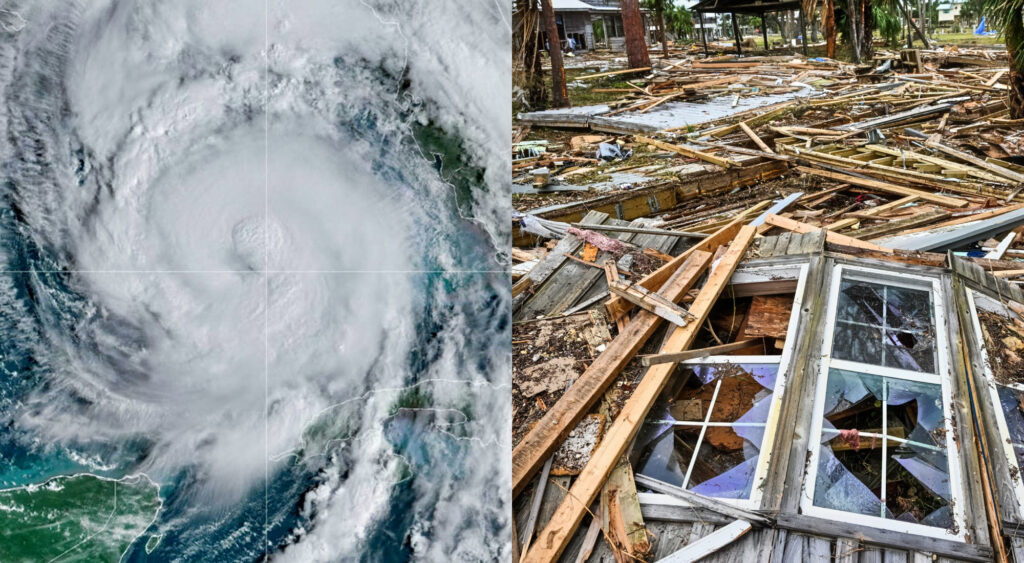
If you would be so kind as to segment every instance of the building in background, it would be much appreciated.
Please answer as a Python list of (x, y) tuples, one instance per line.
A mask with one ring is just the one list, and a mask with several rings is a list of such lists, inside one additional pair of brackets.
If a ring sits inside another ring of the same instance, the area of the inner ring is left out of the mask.
[[(625, 51), (625, 34), (622, 21), (619, 0), (551, 0), (556, 19), (560, 41), (564, 50), (587, 51), (597, 48), (601, 48), (619, 51)], [(645, 30), (651, 30), (651, 25), (648, 15), (643, 13)], [(648, 33), (648, 42), (652, 33)]]

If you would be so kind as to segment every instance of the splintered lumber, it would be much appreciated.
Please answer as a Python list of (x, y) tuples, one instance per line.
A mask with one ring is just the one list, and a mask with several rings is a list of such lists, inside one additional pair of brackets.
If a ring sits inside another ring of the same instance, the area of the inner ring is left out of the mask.
[(816, 169), (804, 166), (799, 166), (795, 169), (801, 172), (847, 183), (866, 187), (880, 191), (905, 196), (915, 195), (922, 200), (948, 207), (958, 208), (968, 206), (968, 202), (962, 199), (934, 194), (879, 181), (866, 179), (850, 175)]
[(759, 339), (754, 338), (695, 350), (689, 350), (682, 352), (646, 355), (640, 356), (642, 366), (648, 366), (665, 363), (678, 363), (686, 360), (706, 357), (714, 355), (724, 355), (734, 351), (743, 349), (751, 346), (759, 342)]
[(690, 238), (706, 238), (708, 235), (704, 233), (699, 233), (648, 228), (608, 225), (597, 225), (578, 223), (572, 223), (571, 225), (577, 228), (595, 231), (620, 232), (638, 234), (646, 234), (662, 236), (668, 236)]
[(746, 321), (746, 326), (742, 334), (741, 338), (753, 338), (762, 337), (785, 338), (794, 301), (793, 295), (761, 295), (753, 296)]
[(933, 210), (918, 213), (902, 219), (894, 219), (882, 224), (854, 231), (853, 234), (862, 239), (870, 239), (881, 238), (895, 232), (898, 232), (917, 227), (930, 225), (948, 218), (952, 215), (948, 211), (940, 210)]
[(647, 534), (638, 498), (632, 469), (628, 461), (624, 455), (604, 485), (601, 495), (601, 504), (602, 520), (606, 522), (609, 534), (614, 537), (619, 545), (623, 546), (631, 557), (636, 558), (641, 557), (649, 552), (651, 546)]
[(985, 255), (985, 259), (997, 260), (1001, 259), (1009, 247), (1017, 236), (1017, 232), (1009, 232), (997, 246), (995, 249)]
[(749, 522), (742, 520), (737, 520), (707, 535), (660, 560), (658, 563), (691, 563), (709, 556), (737, 540), (751, 530), (752, 526)]
[(768, 146), (745, 122), (739, 122), (738, 125), (741, 130), (763, 151), (769, 153), (774, 153), (775, 151)]
[[(524, 559), (528, 563), (555, 562), (563, 551), (583, 518), (589, 505), (597, 497), (604, 483), (633, 438), (656, 400), (675, 370), (676, 364), (660, 364), (649, 368), (591, 456), (590, 460)], [(686, 350), (691, 344), (747, 250), (756, 233), (756, 227), (743, 226), (690, 306), (690, 312), (696, 319), (685, 327), (677, 327), (668, 338), (662, 352), (678, 352)]]
[(860, 222), (862, 218), (875, 216), (887, 211), (901, 207), (919, 200), (918, 196), (912, 195), (881, 205), (860, 212), (855, 216), (837, 221), (826, 226), (825, 228), (830, 231), (837, 231), (854, 225)]
[(632, 68), (589, 75), (577, 77), (576, 80), (580, 80), (580, 81), (624, 74), (638, 73), (651, 70), (651, 67)]
[(757, 227), (763, 224), (768, 214), (779, 214), (795, 202), (799, 200), (803, 194), (802, 192), (796, 192), (784, 198), (773, 205), (761, 215), (751, 222), (750, 225)]
[[(549, 408), (542, 419), (531, 429), (513, 451), (513, 493), (518, 495), (541, 466), (582, 418), (655, 330), (662, 319), (650, 312), (641, 311), (632, 318), (625, 331), (621, 332), (570, 387), (558, 402)], [(695, 284), (710, 264), (712, 256), (710, 252), (694, 251), (686, 261), (676, 266), (677, 270), (658, 291), (671, 301), (679, 301)]]
[(622, 297), (648, 311), (678, 326), (685, 326), (689, 315), (687, 311), (659, 294), (645, 289), (641, 286), (628, 283), (618, 280), (609, 280), (608, 288), (611, 293)]
[(634, 136), (635, 142), (639, 143), (648, 144), (664, 150), (670, 151), (685, 156), (702, 160), (725, 168), (736, 167), (740, 166), (740, 163), (730, 159), (717, 156), (686, 147), (676, 145), (642, 136)]
[(1024, 183), (1024, 174), (1018, 173), (1002, 166), (997, 165), (962, 151), (957, 150), (942, 144), (937, 139), (929, 138), (925, 143), (926, 146), (936, 149), (944, 153), (955, 157), (996, 174), (1017, 183)]
[(638, 484), (645, 488), (683, 501), (692, 507), (701, 508), (712, 511), (731, 518), (745, 520), (759, 526), (772, 524), (771, 519), (757, 512), (736, 507), (725, 502), (683, 489), (644, 475), (636, 475), (635, 479)]
[[(829, 231), (826, 231), (826, 241), (833, 244), (883, 252), (892, 253), (892, 249)], [(771, 215), (766, 218), (767, 224), (798, 233), (809, 233), (820, 229), (816, 227), (810, 225), (776, 215)]]
[[(689, 257), (692, 253), (700, 251), (713, 252), (720, 246), (727, 243), (735, 237), (746, 217), (746, 213), (741, 213), (737, 217), (697, 244), (662, 266), (639, 281), (638, 284), (648, 290), (657, 291), (665, 282)], [(633, 307), (631, 303), (618, 296), (613, 296), (605, 305), (611, 319), (616, 320), (620, 318)], [(763, 202), (759, 205), (767, 206), (769, 202)]]

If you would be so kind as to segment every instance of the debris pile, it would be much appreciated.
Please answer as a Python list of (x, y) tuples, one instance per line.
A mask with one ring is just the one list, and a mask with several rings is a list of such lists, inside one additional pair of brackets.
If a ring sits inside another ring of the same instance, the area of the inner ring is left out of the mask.
[[(846, 550), (981, 561), (1009, 553), (1024, 561), (1024, 544), (1002, 543), (1006, 521), (1024, 521), (1001, 500), (1000, 479), (1019, 479), (1013, 448), (1024, 450), (1024, 411), (1001, 410), (999, 396), (1024, 397), (1024, 258), (1024, 120), (1012, 120), (1005, 105), (1006, 53), (935, 50), (882, 54), (866, 66), (792, 56), (665, 59), (653, 69), (603, 70), (577, 80), (611, 97), (603, 104), (519, 115), (514, 142), (514, 268), (513, 482), (516, 499), (516, 546), (526, 561), (653, 560), (697, 552), (726, 560), (789, 560), (810, 553), (839, 558)], [(974, 443), (1013, 443), (1005, 462), (974, 454)], [(986, 417), (1005, 417), (1011, 423), (978, 425)], [(962, 477), (992, 471), (986, 480)], [(1011, 436), (987, 436), (1001, 427)]]

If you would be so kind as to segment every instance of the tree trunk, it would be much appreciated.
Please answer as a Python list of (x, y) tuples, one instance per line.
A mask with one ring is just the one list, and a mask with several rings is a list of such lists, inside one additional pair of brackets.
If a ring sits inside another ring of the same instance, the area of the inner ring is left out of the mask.
[[(639, 7), (639, 0), (622, 0), (620, 4), (625, 37), (628, 62), (630, 68), (639, 68), (651, 66), (645, 35), (643, 20)], [(551, 0), (542, 0), (549, 2)]]
[(657, 18), (657, 24), (660, 36), (660, 40), (662, 44), (663, 52), (663, 57), (669, 57), (669, 50), (667, 44), (664, 16), (664, 0), (659, 0), (657, 6), (656, 14)]
[(1008, 61), (1009, 62), (1008, 83), (1009, 87), (1007, 104), (1009, 108), (1011, 119), (1024, 119), (1024, 63), (1024, 22), (1024, 17), (1019, 9), (1013, 12), (1007, 19), (1004, 32), (1006, 41)]
[(859, 36), (861, 40), (861, 56), (863, 60), (871, 61), (874, 52), (873, 41), (873, 32), (875, 28), (874, 19), (871, 0), (861, 0), (861, 17), (860, 21), (861, 27)]
[(850, 34), (849, 41), (854, 61), (859, 64), (861, 62), (860, 45), (858, 30), (858, 12), (856, 0), (847, 0), (847, 18), (850, 29)]
[(836, 26), (834, 8), (834, 0), (825, 0), (822, 10), (822, 19), (826, 41), (826, 56), (831, 59), (834, 59), (836, 55)]
[(526, 81), (527, 101), (531, 108), (543, 107), (546, 96), (546, 90), (544, 86), (542, 56), (541, 58), (540, 33), (539, 27), (542, 23), (542, 18), (537, 3), (527, 1), (524, 16), (524, 51), (524, 70)]
[(567, 94), (563, 61), (555, 16), (550, 0), (541, 0), (542, 12), (552, 69), (552, 107), (565, 107), (569, 105)]

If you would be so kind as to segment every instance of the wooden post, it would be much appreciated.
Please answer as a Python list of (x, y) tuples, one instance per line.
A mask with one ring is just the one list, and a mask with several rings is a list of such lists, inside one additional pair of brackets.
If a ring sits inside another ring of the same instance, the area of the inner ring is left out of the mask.
[(542, 16), (544, 21), (549, 53), (552, 67), (552, 88), (553, 94), (552, 107), (565, 107), (569, 105), (566, 86), (563, 61), (555, 16), (550, 0), (541, 0)]
[(651, 66), (642, 16), (640, 12), (638, 0), (621, 0), (621, 15), (625, 34), (628, 63), (630, 68), (639, 68)]
[(765, 12), (761, 12), (761, 22), (762, 32), (764, 43), (764, 48), (766, 52), (770, 50), (769, 40), (768, 37), (766, 16)]
[(741, 36), (738, 24), (736, 13), (731, 13), (731, 17), (734, 34), (734, 38), (736, 43), (737, 51), (737, 55), (742, 55)]

